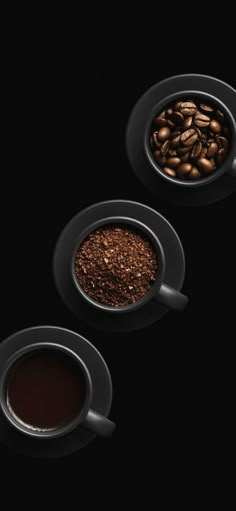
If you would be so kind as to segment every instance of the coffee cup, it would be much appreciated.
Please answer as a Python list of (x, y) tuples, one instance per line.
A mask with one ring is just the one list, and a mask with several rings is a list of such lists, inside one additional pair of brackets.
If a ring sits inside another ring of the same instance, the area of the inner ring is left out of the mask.
[(114, 423), (90, 408), (93, 394), (93, 386), (89, 370), (81, 358), (74, 352), (65, 346), (48, 342), (41, 342), (22, 348), (14, 353), (7, 361), (3, 369), (0, 381), (0, 408), (6, 420), (16, 431), (30, 437), (41, 439), (52, 439), (69, 434), (79, 426), (91, 432), (105, 437), (111, 435), (115, 427)]
[[(166, 265), (166, 261), (164, 249), (160, 241), (154, 232), (145, 224), (135, 219), (121, 216), (111, 216), (99, 220), (90, 224), (77, 238), (74, 248), (71, 261), (71, 274), (75, 289), (82, 299), (95, 309), (114, 314), (128, 313), (138, 309), (144, 306), (151, 301), (155, 301), (172, 309), (178, 311), (184, 310), (188, 302), (188, 298), (180, 292), (164, 282)], [(145, 236), (151, 243), (155, 250), (158, 263), (158, 270), (156, 278), (148, 292), (140, 299), (134, 303), (130, 303), (126, 306), (119, 306), (115, 307), (103, 304), (90, 297), (85, 291), (79, 282), (77, 278), (75, 266), (76, 255), (85, 239), (94, 231), (103, 227), (113, 225), (124, 226)]]
[[(182, 187), (183, 188), (189, 188), (193, 189), (211, 184), (215, 180), (219, 179), (222, 175), (227, 174), (236, 179), (236, 125), (234, 117), (229, 109), (221, 100), (214, 96), (205, 92), (193, 90), (184, 90), (179, 92), (169, 95), (153, 107), (150, 113), (146, 124), (146, 128), (144, 134), (144, 150), (147, 160), (154, 172), (155, 172), (163, 179), (170, 184)], [(217, 107), (224, 115), (230, 130), (230, 147), (227, 156), (221, 165), (218, 165), (215, 171), (198, 179), (189, 180), (180, 179), (167, 174), (163, 169), (154, 159), (150, 144), (151, 127), (153, 119), (163, 111), (167, 107), (170, 105), (180, 101), (185, 101), (189, 98), (199, 100), (203, 103), (211, 104)]]

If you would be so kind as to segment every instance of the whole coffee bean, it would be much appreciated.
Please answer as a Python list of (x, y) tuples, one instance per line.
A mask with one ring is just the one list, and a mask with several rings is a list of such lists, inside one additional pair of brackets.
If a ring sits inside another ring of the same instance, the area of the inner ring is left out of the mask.
[(164, 172), (168, 175), (172, 177), (176, 177), (176, 171), (173, 169), (168, 167), (164, 167)]
[(214, 112), (214, 108), (212, 106), (205, 104), (201, 103), (200, 105), (200, 109), (204, 112), (210, 112), (208, 113)]
[(217, 162), (220, 166), (224, 161), (226, 156), (225, 150), (223, 148), (219, 150), (216, 156)]
[(170, 149), (169, 148), (168, 153), (171, 157), (173, 157), (177, 156), (177, 151), (174, 149)]
[(229, 148), (229, 144), (228, 140), (224, 137), (222, 136), (218, 136), (216, 139), (217, 144), (220, 150), (222, 148), (226, 151), (224, 152), (228, 152)]
[(215, 116), (218, 121), (222, 123), (224, 123), (225, 119), (225, 117), (223, 113), (222, 111), (221, 113), (221, 111), (217, 109), (215, 113)]
[(191, 148), (191, 146), (187, 146), (183, 147), (177, 147), (176, 152), (177, 150), (177, 154), (181, 155), (185, 154), (189, 152)]
[(186, 163), (189, 162), (190, 156), (190, 152), (188, 152), (182, 155), (181, 156), (181, 161), (182, 163)]
[(197, 127), (201, 128), (208, 127), (210, 123), (210, 118), (204, 114), (203, 114), (200, 112), (196, 114), (194, 118), (194, 123)]
[(182, 163), (177, 169), (177, 173), (178, 177), (183, 178), (187, 176), (191, 171), (192, 169), (192, 165), (188, 163)]
[(206, 153), (208, 158), (210, 158), (214, 156), (218, 150), (218, 146), (217, 143), (213, 142), (212, 142), (208, 148), (207, 153)]
[(179, 101), (175, 103), (174, 106), (174, 110), (178, 110), (180, 106), (182, 103), (182, 101)]
[(160, 129), (158, 133), (158, 139), (162, 142), (163, 142), (169, 138), (171, 132), (169, 128), (168, 127), (164, 127)]
[(157, 131), (153, 133), (153, 140), (155, 147), (160, 148), (161, 146), (161, 144), (159, 140), (158, 139), (158, 133)]
[(168, 140), (166, 140), (162, 145), (160, 150), (161, 150), (162, 155), (165, 156), (167, 155), (170, 145), (170, 141)]
[(222, 130), (221, 125), (218, 121), (214, 120), (213, 119), (210, 123), (210, 128), (211, 132), (215, 134), (219, 134), (221, 131)]
[(192, 167), (192, 169), (191, 171), (188, 175), (188, 179), (191, 179), (192, 180), (201, 178), (202, 176), (198, 169), (196, 168), (198, 167)]
[(168, 121), (168, 127), (171, 129), (175, 129), (176, 126), (175, 125), (169, 118)]
[(199, 141), (197, 141), (194, 145), (191, 152), (191, 158), (196, 159), (198, 159), (200, 157), (202, 150), (202, 143)]
[(202, 147), (201, 155), (200, 156), (201, 158), (205, 158), (205, 157), (207, 154), (207, 149), (208, 151), (207, 147)]
[(173, 109), (172, 108), (168, 108), (166, 111), (166, 116), (169, 117), (173, 114)]
[(191, 146), (198, 138), (198, 136), (195, 130), (194, 129), (190, 129), (185, 131), (181, 134), (181, 142), (186, 146)]
[(195, 114), (197, 109), (197, 107), (194, 102), (188, 101), (190, 102), (185, 102), (181, 103), (181, 104), (179, 108), (181, 113), (185, 116), (191, 116)]
[(193, 121), (193, 117), (191, 116), (189, 116), (185, 118), (183, 124), (184, 128), (189, 129), (191, 126)]
[(214, 158), (210, 158), (210, 162), (211, 162), (214, 169), (216, 168), (216, 166)]
[(161, 165), (165, 165), (166, 161), (166, 158), (163, 156), (162, 155), (160, 151), (158, 150), (153, 153), (153, 156), (156, 162)]
[(200, 170), (201, 170), (205, 173), (210, 174), (212, 171), (213, 173), (214, 168), (210, 160), (209, 160), (205, 158), (201, 158), (197, 161), (197, 165)]
[(162, 116), (159, 116), (155, 118), (154, 121), (153, 121), (156, 126), (159, 127), (159, 128), (168, 126), (168, 120), (166, 118)]
[(173, 139), (172, 139), (171, 143), (172, 147), (176, 147), (179, 146), (180, 142), (180, 137), (181, 137), (179, 134), (178, 136)]
[(181, 135), (181, 131), (179, 130), (175, 130), (175, 131), (171, 133), (170, 138), (172, 140), (180, 135)]
[(184, 121), (184, 116), (178, 111), (172, 111), (172, 113), (169, 117), (170, 119), (173, 123), (178, 125), (179, 124)]
[(172, 158), (168, 158), (166, 164), (167, 166), (175, 169), (179, 166), (181, 162), (180, 158), (176, 157), (170, 157)]

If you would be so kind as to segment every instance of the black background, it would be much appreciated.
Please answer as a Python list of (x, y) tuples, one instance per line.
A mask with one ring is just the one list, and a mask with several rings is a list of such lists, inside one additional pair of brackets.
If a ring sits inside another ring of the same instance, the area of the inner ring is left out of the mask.
[[(114, 400), (110, 416), (118, 425), (112, 440), (105, 441), (98, 439), (83, 450), (64, 459), (46, 460), (29, 459), (11, 452), (1, 445), (1, 461), (8, 477), (14, 474), (19, 481), (26, 477), (41, 485), (42, 481), (52, 483), (58, 494), (65, 481), (76, 491), (78, 483), (93, 476), (101, 482), (99, 496), (103, 497), (108, 478), (115, 483), (117, 499), (124, 484), (135, 492), (137, 488), (130, 480), (134, 477), (141, 481), (149, 473), (150, 485), (155, 493), (155, 475), (165, 485), (179, 476), (189, 480), (200, 463), (200, 473), (210, 471), (227, 448), (228, 435), (225, 431), (230, 425), (229, 411), (235, 304), (229, 294), (235, 287), (235, 193), (223, 201), (207, 207), (189, 208), (173, 206), (152, 196), (134, 177), (125, 153), (124, 134), (130, 111), (143, 92), (156, 82), (171, 75), (192, 72), (215, 76), (236, 87), (234, 71), (224, 57), (225, 41), (221, 50), (213, 51), (211, 43), (191, 38), (189, 42), (178, 34), (167, 40), (157, 34), (151, 41), (138, 31), (128, 37), (130, 43), (122, 46), (123, 34), (121, 25), (113, 46), (108, 33), (103, 44), (90, 26), (90, 49), (85, 48), (88, 41), (79, 42), (74, 38), (51, 39), (49, 46), (45, 45), (43, 36), (31, 46), (22, 33), (21, 45), (14, 43), (5, 76), (8, 115), (6, 131), (7, 163), (2, 179), (1, 228), (2, 247), (1, 254), (1, 289), (2, 295), (1, 340), (18, 330), (30, 326), (44, 324), (58, 325), (77, 331), (89, 339), (102, 353), (111, 371), (114, 389)], [(124, 334), (108, 333), (93, 330), (75, 318), (65, 307), (55, 289), (52, 276), (52, 259), (55, 243), (62, 229), (76, 213), (92, 203), (116, 198), (135, 200), (153, 207), (170, 221), (179, 235), (184, 247), (187, 266), (183, 290), (191, 299), (188, 309), (182, 314), (170, 312), (159, 322), (142, 331)]]

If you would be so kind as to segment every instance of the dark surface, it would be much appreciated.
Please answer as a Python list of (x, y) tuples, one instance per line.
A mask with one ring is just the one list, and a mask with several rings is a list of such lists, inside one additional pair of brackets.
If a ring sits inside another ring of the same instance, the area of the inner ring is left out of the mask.
[[(161, 498), (172, 509), (171, 499), (189, 509), (194, 501), (201, 507), (203, 499), (211, 506), (214, 495), (222, 509), (229, 507), (230, 487), (234, 480), (226, 456), (232, 452), (232, 431), (235, 322), (235, 305), (228, 293), (235, 290), (235, 194), (220, 202), (206, 207), (178, 207), (152, 195), (134, 176), (126, 157), (124, 135), (130, 112), (140, 96), (156, 82), (172, 75), (193, 72), (215, 76), (235, 87), (235, 17), (228, 6), (221, 6), (214, 10), (210, 21), (203, 5), (197, 4), (196, 9), (158, 3), (155, 7), (137, 4), (131, 20), (123, 8), (119, 19), (111, 7), (109, 14), (101, 6), (87, 17), (78, 18), (71, 13), (59, 21), (44, 10), (36, 14), (29, 19), (29, 12), (25, 12), (25, 22), (11, 13), (3, 49), (7, 56), (2, 79), (5, 90), (1, 100), (7, 108), (7, 121), (4, 131), (3, 151), (7, 158), (1, 174), (1, 291), (2, 298), (1, 339), (24, 327), (41, 324), (55, 324), (80, 332), (99, 348), (111, 371), (114, 393), (111, 417), (118, 423), (112, 441), (97, 440), (78, 453), (55, 461), (28, 460), (1, 447), (1, 495), (13, 496), (27, 508), (41, 503), (40, 510), (55, 506), (57, 500), (65, 509), (80, 504), (83, 492), (89, 504), (113, 506), (107, 495), (110, 490), (116, 506), (133, 505), (136, 498), (143, 509), (152, 508), (154, 499), (161, 508)], [(182, 241), (186, 257), (185, 293), (192, 298), (184, 314), (169, 313), (158, 323), (140, 332), (121, 334), (99, 332), (78, 321), (64, 305), (54, 287), (51, 263), (55, 244), (61, 230), (74, 215), (93, 202), (120, 198), (142, 202), (161, 212), (172, 224)], [(87, 35), (81, 34), (80, 28), (85, 28)], [(227, 476), (227, 486), (222, 485)]]

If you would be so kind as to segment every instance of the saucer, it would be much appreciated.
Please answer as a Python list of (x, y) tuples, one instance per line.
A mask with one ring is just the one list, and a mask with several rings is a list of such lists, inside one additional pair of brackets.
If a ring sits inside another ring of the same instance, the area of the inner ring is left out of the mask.
[(105, 217), (116, 216), (124, 216), (133, 218), (145, 224), (156, 234), (163, 246), (166, 258), (166, 270), (164, 278), (164, 282), (177, 289), (181, 290), (185, 274), (185, 261), (183, 249), (177, 234), (173, 228), (166, 219), (154, 210), (147, 206), (139, 203), (122, 200), (111, 200), (113, 201), (102, 202), (91, 206), (82, 211), (73, 218), (67, 225), (60, 236), (56, 246), (53, 265), (54, 275), (56, 286), (61, 297), (67, 307), (76, 315), (78, 319), (86, 322), (95, 328), (119, 332), (137, 330), (148, 326), (161, 318), (169, 309), (153, 300), (136, 310), (126, 313), (117, 315), (96, 309), (85, 301), (78, 293), (75, 288), (72, 277), (71, 264), (76, 240), (78, 236), (88, 225)]
[[(64, 328), (49, 326), (39, 326), (20, 331), (7, 338), (4, 342), (0, 344), (0, 374), (2, 370), (6, 360), (16, 351), (28, 345), (40, 342), (49, 342), (63, 345), (69, 348), (82, 358), (90, 372), (93, 385), (93, 395), (91, 404), (91, 408), (107, 417), (110, 411), (112, 400), (112, 384), (110, 374), (107, 366), (101, 355), (93, 345), (80, 335)], [(0, 411), (0, 441), (21, 454), (38, 457), (53, 458), (68, 455), (79, 450), (91, 442), (97, 436), (87, 431), (80, 426), (67, 435), (52, 439), (36, 439), (27, 437), (23, 434), (16, 431), (13, 427), (9, 425)]]
[(155, 196), (177, 205), (190, 206), (201, 206), (215, 203), (224, 199), (236, 190), (236, 180), (229, 175), (225, 174), (217, 180), (204, 187), (188, 189), (171, 185), (159, 176), (151, 167), (145, 155), (144, 146), (144, 136), (147, 120), (151, 112), (157, 104), (171, 94), (185, 90), (204, 91), (217, 97), (228, 107), (236, 119), (236, 91), (226, 83), (214, 78), (202, 75), (189, 74), (171, 77), (156, 84), (147, 91), (139, 100), (135, 106), (128, 121), (126, 136), (126, 146), (128, 157), (135, 175)]

